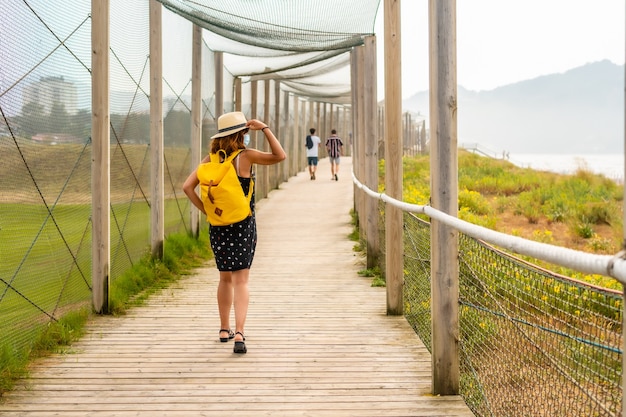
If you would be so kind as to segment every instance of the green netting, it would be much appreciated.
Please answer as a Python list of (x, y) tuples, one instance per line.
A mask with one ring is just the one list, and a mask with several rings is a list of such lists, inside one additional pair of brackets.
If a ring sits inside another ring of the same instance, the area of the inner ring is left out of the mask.
[(246, 82), (255, 79), (280, 79), (284, 90), (309, 97), (323, 99), (328, 102), (346, 104), (350, 103), (350, 86), (349, 53), (354, 46), (362, 45), (365, 37), (374, 34), (374, 25), (379, 6), (380, 0), (343, 0), (339, 2), (332, 0), (300, 1), (281, 0), (247, 1), (235, 0), (216, 2), (204, 0), (190, 2), (181, 0), (159, 0), (165, 7), (204, 28), (203, 38), (211, 50), (224, 52), (224, 65), (228, 72)]
[[(167, 8), (215, 34), (242, 44), (280, 51), (303, 52), (341, 50), (361, 45), (363, 36), (373, 33), (375, 20), (380, 0), (310, 0), (306, 1), (280, 0), (223, 0), (219, 2), (204, 0), (189, 1), (181, 0), (159, 0)], [(238, 54), (247, 49), (230, 42), (229, 51), (226, 44), (213, 47), (212, 49)]]
[[(0, 153), (3, 157), (0, 173), (0, 349), (14, 353), (28, 348), (37, 333), (66, 312), (91, 303), (91, 42), (91, 3), (69, 0), (58, 2), (8, 0), (0, 2), (0, 55), (4, 63), (0, 68)], [(110, 117), (111, 277), (113, 281), (149, 251), (150, 243), (151, 176), (150, 171), (150, 122), (149, 1), (131, 2), (112, 0), (110, 6)], [(192, 23), (165, 9), (163, 30), (163, 96), (165, 234), (189, 229), (189, 202), (182, 192), (182, 184), (190, 170), (191, 126), (190, 122)], [(213, 132), (215, 86), (213, 73), (207, 70), (202, 73), (202, 116), (209, 126), (205, 133)], [(226, 109), (233, 108), (232, 87), (234, 77), (224, 74)], [(203, 68), (213, 68), (213, 53), (205, 44), (203, 48)]]
[(0, 3), (0, 150), (4, 162), (0, 166), (0, 349), (11, 354), (27, 346), (34, 336), (50, 321), (70, 310), (89, 305), (91, 294), (91, 209), (90, 178), (91, 160), (90, 61), (91, 25), (89, 4), (79, 3), (72, 6), (72, 13), (34, 1), (7, 0)]

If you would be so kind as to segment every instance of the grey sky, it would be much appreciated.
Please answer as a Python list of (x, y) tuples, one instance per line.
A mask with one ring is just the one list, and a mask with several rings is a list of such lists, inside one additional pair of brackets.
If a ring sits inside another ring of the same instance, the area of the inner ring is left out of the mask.
[[(457, 0), (457, 78), (460, 85), (472, 90), (489, 90), (499, 86), (552, 73), (558, 73), (592, 62), (608, 59), (617, 64), (624, 64), (626, 7), (624, 0)], [(401, 4), (402, 16), (402, 68), (403, 98), (428, 88), (428, 0), (403, 0)], [(384, 35), (383, 26), (383, 0), (376, 25), (379, 61), (379, 96), (384, 93), (383, 72)]]

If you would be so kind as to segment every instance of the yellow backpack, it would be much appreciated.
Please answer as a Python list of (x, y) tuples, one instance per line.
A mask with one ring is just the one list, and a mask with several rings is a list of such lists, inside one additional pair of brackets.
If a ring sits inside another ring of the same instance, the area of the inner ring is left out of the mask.
[(242, 150), (235, 151), (227, 158), (225, 150), (220, 150), (216, 153), (210, 153), (210, 162), (199, 164), (197, 171), (197, 176), (200, 184), (201, 196), (207, 217), (207, 221), (214, 226), (229, 225), (243, 220), (251, 214), (250, 203), (254, 186), (253, 180), (251, 178), (249, 192), (245, 195), (232, 162)]

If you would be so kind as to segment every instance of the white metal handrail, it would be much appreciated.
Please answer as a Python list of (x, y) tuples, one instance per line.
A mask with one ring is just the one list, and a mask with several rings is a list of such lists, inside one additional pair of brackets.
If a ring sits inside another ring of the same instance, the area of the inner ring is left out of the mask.
[(499, 232), (467, 222), (442, 212), (428, 205), (416, 205), (397, 200), (383, 193), (373, 191), (359, 181), (352, 172), (352, 178), (355, 185), (369, 195), (404, 211), (422, 214), (446, 224), (471, 237), (482, 240), (499, 247), (521, 254), (585, 273), (602, 275), (614, 278), (626, 286), (626, 251), (623, 250), (614, 255), (605, 255), (593, 254), (539, 242), (533, 241)]

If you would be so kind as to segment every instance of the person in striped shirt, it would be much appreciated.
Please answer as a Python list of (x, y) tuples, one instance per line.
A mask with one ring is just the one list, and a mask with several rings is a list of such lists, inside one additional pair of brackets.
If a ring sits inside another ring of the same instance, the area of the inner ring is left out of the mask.
[(337, 136), (337, 132), (334, 128), (331, 131), (331, 136), (326, 139), (325, 145), (330, 159), (331, 167), (331, 180), (338, 180), (337, 172), (339, 171), (340, 157), (343, 153), (343, 143), (341, 139)]

